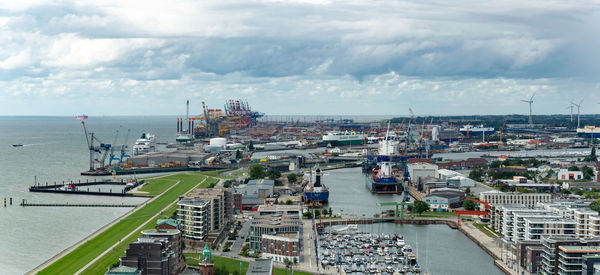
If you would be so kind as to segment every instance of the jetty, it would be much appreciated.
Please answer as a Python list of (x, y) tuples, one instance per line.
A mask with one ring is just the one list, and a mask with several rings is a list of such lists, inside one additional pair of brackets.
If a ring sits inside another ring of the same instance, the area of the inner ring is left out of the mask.
[(72, 203), (74, 204), (68, 203), (30, 203), (23, 200), (23, 201), (20, 205), (20, 206), (27, 207), (129, 207), (129, 208), (133, 207), (137, 207), (137, 205), (135, 204), (94, 204)]
[[(29, 186), (29, 191), (32, 192), (58, 193), (69, 194), (92, 195), (111, 196), (135, 196), (126, 192), (144, 183), (144, 180), (128, 181), (123, 180), (118, 181), (96, 181), (98, 180), (91, 181), (87, 180), (84, 182), (79, 181), (77, 182), (72, 181), (59, 183), (49, 184), (46, 182), (45, 184), (37, 183), (33, 186)], [(112, 192), (111, 188), (108, 192), (102, 191), (99, 187), (98, 191), (90, 190), (89, 186), (95, 186), (97, 185), (109, 185), (124, 186), (123, 189), (117, 192)], [(85, 189), (81, 187), (87, 187)]]

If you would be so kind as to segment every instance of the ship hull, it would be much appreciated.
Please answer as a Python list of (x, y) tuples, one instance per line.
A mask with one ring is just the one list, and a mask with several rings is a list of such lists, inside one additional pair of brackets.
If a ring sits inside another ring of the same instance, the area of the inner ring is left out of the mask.
[(323, 142), (326, 144), (331, 144), (331, 146), (342, 146), (357, 145), (361, 145), (363, 142), (363, 140), (324, 140)]
[(367, 188), (373, 193), (378, 194), (394, 194), (402, 192), (402, 188), (400, 184), (394, 178), (388, 179), (384, 180), (386, 181), (380, 180), (376, 180), (371, 176), (365, 176), (365, 180)]
[(467, 132), (469, 136), (480, 136), (484, 134), (485, 132), (485, 135), (491, 135), (495, 133), (495, 131), (465, 131), (461, 130), (460, 132), (465, 136), (467, 136)]
[(579, 132), (577, 133), (578, 137), (587, 138), (600, 138), (600, 132)]
[(329, 197), (329, 193), (328, 191), (324, 192), (313, 192), (307, 191), (309, 192), (305, 192), (303, 197), (305, 202), (327, 202)]

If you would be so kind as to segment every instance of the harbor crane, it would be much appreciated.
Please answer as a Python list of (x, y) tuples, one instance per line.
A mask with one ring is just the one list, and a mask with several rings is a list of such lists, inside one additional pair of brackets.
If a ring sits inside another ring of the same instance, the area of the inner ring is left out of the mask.
[(127, 154), (127, 143), (130, 133), (130, 129), (128, 129), (124, 142), (120, 147), (120, 155), (117, 157), (114, 153), (115, 147), (117, 147), (117, 142), (119, 134), (118, 130), (116, 131), (116, 135), (113, 143), (114, 145), (115, 146), (111, 146), (110, 152), (110, 156), (108, 165), (111, 166), (114, 159), (117, 163), (119, 166), (125, 158), (129, 158), (131, 156)]
[[(95, 171), (95, 162), (98, 162), (100, 169), (104, 169), (104, 164), (108, 155), (111, 150), (111, 144), (106, 144), (101, 141), (95, 136), (93, 132), (89, 132), (89, 134), (84, 120), (82, 120), (82, 124), (84, 131), (89, 151), (89, 155), (90, 165), (89, 170), (90, 172)], [(101, 156), (98, 158), (94, 158), (96, 153)], [(100, 145), (96, 146), (94, 143), (95, 140)]]

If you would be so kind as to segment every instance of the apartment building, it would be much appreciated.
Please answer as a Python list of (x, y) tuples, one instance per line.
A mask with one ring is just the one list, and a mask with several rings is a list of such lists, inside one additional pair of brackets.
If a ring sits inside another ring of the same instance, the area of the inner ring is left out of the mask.
[(507, 192), (503, 192), (496, 190), (489, 190), (491, 191), (480, 192), (480, 199), (493, 205), (522, 205), (528, 207), (534, 207), (536, 203), (543, 202), (551, 202), (551, 195), (544, 193), (529, 193)]
[(177, 219), (181, 224), (182, 233), (184, 238), (191, 240), (204, 240), (207, 236), (209, 232), (209, 221), (211, 204), (209, 201), (198, 198), (182, 198), (177, 204)]

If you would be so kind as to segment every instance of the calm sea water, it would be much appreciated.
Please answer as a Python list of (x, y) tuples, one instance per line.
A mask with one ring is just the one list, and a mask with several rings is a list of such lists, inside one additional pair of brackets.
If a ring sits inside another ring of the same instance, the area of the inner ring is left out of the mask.
[[(13, 198), (13, 205), (6, 207), (0, 206), (0, 269), (2, 274), (23, 274), (68, 247), (92, 233), (111, 221), (127, 212), (129, 208), (22, 207), (18, 206), (22, 199), (32, 202), (42, 202), (73, 203), (78, 202), (101, 203), (140, 203), (146, 199), (34, 193), (29, 193), (27, 187), (34, 183), (35, 176), (39, 182), (87, 179), (78, 174), (89, 168), (87, 147), (81, 123), (72, 117), (0, 117), (0, 199)], [(118, 144), (123, 143), (128, 128), (131, 132), (128, 142), (131, 146), (142, 132), (156, 133), (158, 141), (173, 141), (176, 126), (174, 117), (92, 117), (87, 122), (90, 131), (94, 131), (103, 142), (113, 143), (117, 130), (121, 130)], [(18, 143), (22, 143), (24, 147), (11, 147)]]

